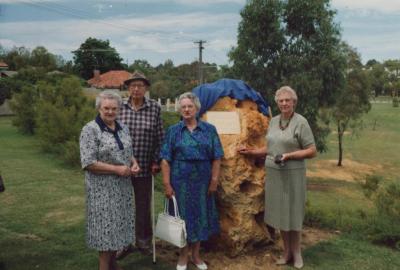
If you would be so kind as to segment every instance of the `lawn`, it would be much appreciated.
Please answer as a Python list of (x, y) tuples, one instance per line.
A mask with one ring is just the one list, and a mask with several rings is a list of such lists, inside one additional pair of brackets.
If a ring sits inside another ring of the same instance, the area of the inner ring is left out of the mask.
[[(0, 194), (0, 270), (39, 269), (97, 269), (97, 253), (86, 248), (84, 235), (84, 185), (83, 174), (80, 169), (66, 167), (63, 163), (53, 156), (42, 153), (35, 138), (18, 134), (16, 128), (12, 126), (10, 117), (0, 117), (0, 170), (6, 184), (6, 192)], [(346, 232), (334, 237), (330, 240), (307, 248), (304, 252), (306, 264), (305, 269), (400, 269), (400, 252), (381, 246), (374, 245), (351, 232), (351, 227), (358, 222), (363, 222), (362, 216), (374, 211), (372, 203), (366, 200), (358, 183), (331, 179), (312, 178), (309, 182), (309, 222), (322, 227)], [(382, 167), (379, 173), (388, 178), (398, 177), (400, 162), (399, 154), (400, 150), (400, 108), (394, 108), (388, 103), (373, 104), (372, 110), (364, 119), (364, 128), (358, 137), (347, 135), (344, 144), (345, 158), (368, 164), (381, 163)], [(121, 266), (125, 269), (174, 269), (174, 265), (159, 260), (157, 264), (153, 265), (150, 257), (145, 257), (135, 254), (122, 261)], [(336, 137), (333, 133), (329, 138), (329, 151), (310, 162), (310, 166), (321, 160), (335, 159), (337, 155)], [(158, 178), (156, 197), (158, 213), (161, 207), (162, 201), (161, 185)]]
[[(400, 159), (400, 108), (393, 107), (391, 103), (373, 103), (371, 111), (363, 117), (363, 128), (356, 133), (348, 132), (344, 137), (344, 159), (350, 159), (362, 163), (374, 166), (378, 164), (382, 166), (381, 174), (387, 177), (395, 177), (399, 175)], [(312, 160), (308, 163), (311, 165), (315, 162), (320, 160), (333, 159), (337, 160), (338, 156), (338, 142), (336, 133), (332, 132), (328, 138), (328, 152), (319, 155), (317, 159)], [(344, 162), (343, 166), (346, 166), (346, 162)], [(336, 129), (333, 125), (332, 130)]]

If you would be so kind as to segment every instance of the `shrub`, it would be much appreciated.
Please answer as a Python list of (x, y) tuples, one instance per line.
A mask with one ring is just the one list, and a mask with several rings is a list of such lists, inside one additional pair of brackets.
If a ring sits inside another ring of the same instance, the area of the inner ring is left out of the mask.
[(383, 244), (400, 249), (400, 184), (399, 180), (382, 181), (381, 177), (375, 176), (376, 177), (367, 178), (365, 184), (363, 184), (364, 190), (368, 190), (365, 194), (371, 199), (376, 207), (377, 212), (375, 216), (372, 217), (366, 228), (368, 236), (373, 242)]
[(64, 161), (68, 164), (72, 166), (79, 166), (80, 164), (80, 153), (79, 144), (77, 140), (68, 140), (63, 146), (62, 152), (64, 153), (62, 157)]
[(393, 107), (399, 107), (399, 98), (397, 97), (393, 97), (392, 103)]
[(11, 98), (13, 93), (15, 93), (20, 92), (22, 88), (26, 83), (20, 80), (17, 80), (13, 78), (5, 77), (7, 78), (1, 78), (0, 81), (0, 105), (2, 105), (6, 99), (10, 99)]
[(162, 112), (162, 114), (161, 116), (163, 121), (163, 125), (165, 130), (170, 126), (179, 122), (180, 121), (180, 117), (179, 113), (175, 112)]
[(76, 146), (73, 142), (77, 143), (82, 126), (90, 120), (94, 118), (95, 111), (91, 103), (83, 95), (79, 80), (72, 78), (67, 78), (60, 81), (55, 85), (51, 85), (43, 82), (39, 83), (38, 88), (42, 98), (38, 101), (36, 117), (37, 127), (37, 134), (43, 150), (61, 155), (67, 161), (72, 164), (79, 159), (79, 151), (76, 151)]
[(376, 175), (368, 175), (364, 183), (361, 183), (361, 186), (365, 196), (370, 199), (372, 195), (376, 192), (379, 187), (379, 184), (382, 182), (383, 178), (383, 177)]
[(30, 85), (26, 85), (22, 87), (22, 88), (20, 93), (16, 93), (11, 101), (10, 106), (12, 110), (15, 114), (15, 118), (13, 119), (13, 123), (18, 129), (20, 131), (25, 134), (33, 134), (35, 130), (36, 126), (35, 116), (36, 114), (36, 103), (39, 98), (39, 95), (37, 90), (34, 86)]

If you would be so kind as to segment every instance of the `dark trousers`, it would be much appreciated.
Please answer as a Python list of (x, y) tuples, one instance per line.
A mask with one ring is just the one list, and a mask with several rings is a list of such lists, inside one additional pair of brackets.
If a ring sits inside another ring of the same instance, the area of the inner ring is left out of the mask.
[(151, 176), (149, 177), (132, 177), (132, 183), (134, 188), (135, 202), (136, 213), (135, 222), (136, 246), (140, 248), (150, 248), (151, 244), (152, 236), (151, 209), (152, 178)]

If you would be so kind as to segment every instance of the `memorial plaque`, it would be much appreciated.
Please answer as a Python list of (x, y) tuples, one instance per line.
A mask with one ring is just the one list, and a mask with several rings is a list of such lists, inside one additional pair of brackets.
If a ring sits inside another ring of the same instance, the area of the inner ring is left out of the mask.
[(236, 111), (230, 112), (210, 111), (206, 113), (207, 121), (215, 126), (218, 134), (240, 134), (240, 122), (239, 115)]

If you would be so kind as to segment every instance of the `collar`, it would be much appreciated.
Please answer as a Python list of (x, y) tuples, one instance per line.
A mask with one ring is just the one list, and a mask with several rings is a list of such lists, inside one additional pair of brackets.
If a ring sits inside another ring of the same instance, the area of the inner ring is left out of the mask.
[[(150, 107), (150, 103), (148, 98), (144, 97), (143, 105), (138, 109), (140, 110), (144, 108)], [(133, 108), (131, 104), (131, 101), (132, 99), (130, 95), (129, 98), (123, 103), (133, 110)]]
[[(203, 129), (205, 129), (205, 123), (201, 120), (197, 118), (197, 125), (195, 129), (205, 130)], [(180, 129), (181, 131), (185, 128), (187, 128), (183, 120), (182, 120), (178, 123), (179, 127), (179, 131)]]
[(120, 150), (123, 150), (124, 148), (123, 144), (118, 134), (118, 131), (122, 130), (122, 128), (118, 122), (116, 120), (115, 122), (116, 126), (115, 130), (110, 129), (104, 122), (101, 118), (99, 114), (98, 114), (95, 120), (95, 121), (99, 126), (102, 132), (103, 131), (107, 132), (112, 133), (117, 143)]
[(122, 128), (118, 122), (119, 121), (115, 121), (116, 126), (115, 130), (110, 129), (101, 118), (99, 113), (96, 117), (95, 121), (99, 126), (102, 132), (103, 131), (109, 132), (114, 134), (115, 133), (121, 130), (122, 130)]

